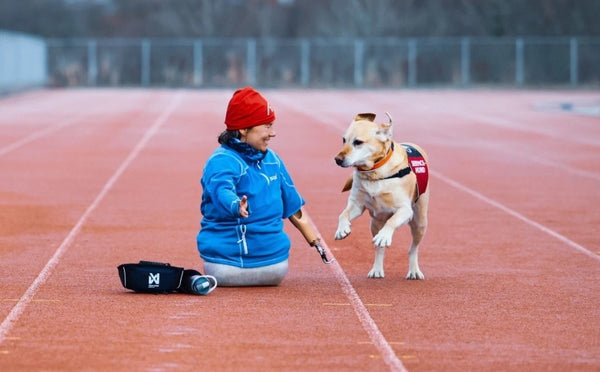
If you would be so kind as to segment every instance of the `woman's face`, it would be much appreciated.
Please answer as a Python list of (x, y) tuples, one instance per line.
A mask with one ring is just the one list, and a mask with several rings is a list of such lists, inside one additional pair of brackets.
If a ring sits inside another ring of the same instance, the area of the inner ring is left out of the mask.
[(245, 129), (240, 130), (241, 137), (240, 140), (246, 143), (254, 148), (263, 152), (267, 150), (268, 142), (273, 136), (274, 138), (276, 134), (273, 128), (273, 123), (269, 123), (267, 124), (259, 125), (251, 128)]

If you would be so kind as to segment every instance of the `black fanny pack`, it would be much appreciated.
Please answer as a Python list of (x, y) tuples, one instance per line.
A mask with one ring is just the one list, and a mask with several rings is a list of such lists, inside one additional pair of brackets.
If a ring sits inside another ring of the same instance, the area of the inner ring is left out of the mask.
[(119, 275), (122, 285), (126, 288), (136, 292), (149, 293), (164, 293), (179, 292), (204, 295), (210, 293), (217, 285), (216, 279), (208, 275), (203, 275), (198, 271), (189, 269), (187, 270), (181, 267), (172, 266), (168, 263), (155, 262), (151, 261), (139, 261), (139, 263), (130, 263), (122, 264), (118, 266)]
[(184, 268), (172, 266), (170, 264), (150, 261), (141, 261), (138, 263), (131, 263), (123, 264), (118, 266), (120, 281), (125, 288), (133, 290), (137, 292), (166, 293), (175, 291), (180, 288), (183, 280)]

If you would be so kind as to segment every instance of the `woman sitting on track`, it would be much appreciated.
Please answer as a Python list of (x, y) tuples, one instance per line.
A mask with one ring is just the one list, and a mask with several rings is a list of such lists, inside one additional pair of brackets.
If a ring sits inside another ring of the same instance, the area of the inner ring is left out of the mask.
[(306, 203), (296, 189), (281, 158), (273, 151), (267, 148), (269, 140), (275, 136), (273, 125), (276, 115), (264, 97), (250, 86), (235, 92), (229, 102), (225, 118), (226, 130), (218, 136), (219, 145), (206, 162), (201, 180), (203, 190), (201, 206), (202, 219), (201, 228), (197, 236), (197, 246), (204, 263), (205, 273), (216, 277), (220, 286), (264, 286), (279, 285), (288, 271), (288, 259), (291, 242), (283, 229), (283, 219), (292, 217), (297, 214), (301, 215), (301, 207)]

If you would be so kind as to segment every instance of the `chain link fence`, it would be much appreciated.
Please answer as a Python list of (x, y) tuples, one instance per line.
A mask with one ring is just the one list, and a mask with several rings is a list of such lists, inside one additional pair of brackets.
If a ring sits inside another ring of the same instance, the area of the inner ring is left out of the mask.
[(237, 87), (245, 85), (273, 88), (299, 87), (314, 88), (373, 88), (496, 86), (543, 86), (600, 87), (600, 38), (559, 38), (547, 37), (495, 38), (407, 38), (345, 39), (87, 39), (47, 39), (47, 60), (48, 86), (133, 86), (156, 87)]

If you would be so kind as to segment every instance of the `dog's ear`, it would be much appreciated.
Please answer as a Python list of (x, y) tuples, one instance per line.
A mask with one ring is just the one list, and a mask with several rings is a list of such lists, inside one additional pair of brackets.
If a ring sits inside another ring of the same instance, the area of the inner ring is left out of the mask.
[(393, 136), (393, 131), (392, 118), (391, 116), (387, 111), (386, 114), (388, 117), (388, 123), (380, 123), (377, 131), (377, 135), (382, 135), (386, 137), (391, 139)]
[(376, 116), (376, 114), (372, 113), (360, 113), (355, 116), (354, 121), (366, 120), (370, 121), (374, 121)]
[(380, 140), (384, 141), (393, 137), (393, 127), (391, 123), (392, 122), (388, 123), (382, 123), (378, 124), (378, 128), (376, 132), (377, 136), (380, 137)]

